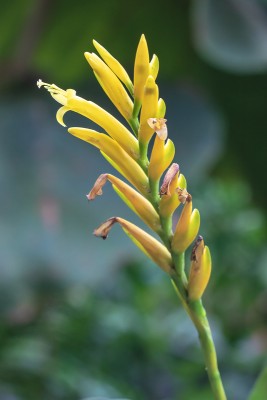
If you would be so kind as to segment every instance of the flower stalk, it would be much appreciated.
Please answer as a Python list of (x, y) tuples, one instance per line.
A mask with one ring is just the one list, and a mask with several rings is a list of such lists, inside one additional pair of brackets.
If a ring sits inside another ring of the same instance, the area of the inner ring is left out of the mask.
[[(131, 127), (132, 132), (111, 115), (94, 103), (78, 97), (73, 89), (63, 90), (53, 84), (48, 84), (38, 80), (37, 87), (44, 87), (62, 106), (57, 113), (57, 121), (65, 127), (63, 119), (65, 112), (70, 111), (78, 113), (98, 124), (102, 132), (95, 131), (79, 127), (70, 127), (68, 132), (96, 147), (111, 165), (128, 181), (130, 185), (110, 173), (100, 174), (87, 197), (90, 201), (102, 194), (102, 187), (109, 181), (117, 194), (146, 224), (158, 236), (160, 240), (125, 219), (115, 216), (105, 221), (94, 231), (94, 235), (106, 239), (114, 223), (118, 223), (132, 241), (169, 276), (177, 294), (184, 308), (197, 330), (214, 399), (219, 400), (227, 400), (218, 368), (216, 352), (206, 312), (202, 304), (202, 297), (209, 282), (211, 271), (211, 258), (209, 250), (201, 235), (196, 240), (200, 226), (200, 212), (193, 208), (192, 195), (188, 193), (186, 179), (180, 172), (179, 164), (173, 163), (175, 152), (175, 145), (168, 137), (168, 131), (165, 117), (166, 107), (164, 100), (159, 97), (159, 91), (156, 81), (159, 70), (159, 60), (154, 54), (150, 62), (147, 42), (143, 34), (138, 45), (135, 59), (133, 83), (123, 66), (99, 42), (93, 41), (94, 45), (100, 56), (86, 51), (85, 56), (103, 90)], [(191, 263), (189, 273), (185, 267), (185, 253), (196, 238), (191, 254)], [(173, 216), (178, 207), (182, 208), (178, 222), (173, 225)], [(150, 141), (153, 141), (150, 155), (148, 151)]]

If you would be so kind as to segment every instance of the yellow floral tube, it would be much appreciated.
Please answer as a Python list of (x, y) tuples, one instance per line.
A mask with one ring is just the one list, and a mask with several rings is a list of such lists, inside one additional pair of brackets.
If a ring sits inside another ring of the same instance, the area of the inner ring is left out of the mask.
[(188, 289), (188, 294), (189, 300), (194, 301), (199, 300), (202, 296), (208, 284), (211, 274), (212, 264), (210, 252), (208, 247), (204, 246), (204, 242), (202, 237), (200, 236), (197, 241), (192, 254), (191, 260), (191, 264), (189, 276)]
[(145, 84), (150, 71), (149, 58), (149, 53), (147, 43), (144, 35), (142, 33), (137, 49), (134, 66), (134, 89), (135, 105), (135, 109), (134, 113), (136, 117), (139, 110), (143, 100), (143, 93)]
[(149, 192), (148, 185), (148, 179), (146, 175), (139, 165), (112, 139), (106, 135), (89, 129), (72, 127), (68, 130), (71, 134), (91, 144), (99, 149), (103, 152), (114, 162), (113, 166), (115, 165), (119, 167), (119, 172), (134, 186), (143, 194), (147, 196)]
[(124, 231), (139, 248), (150, 258), (166, 272), (170, 274), (172, 270), (172, 260), (171, 255), (165, 246), (153, 237), (135, 225), (124, 219), (119, 217), (112, 217), (98, 227), (94, 232), (95, 235), (104, 239), (106, 239), (111, 228), (115, 223), (119, 223)]
[(192, 197), (188, 194), (185, 204), (177, 224), (175, 230), (174, 235), (172, 241), (172, 248), (175, 253), (181, 253), (185, 251), (194, 240), (198, 232), (200, 224), (200, 215), (197, 209), (192, 210)]
[[(115, 58), (101, 45), (95, 40), (93, 40), (93, 43), (98, 52), (102, 58), (108, 66), (121, 81), (127, 88), (132, 95), (133, 93), (133, 84), (128, 74), (124, 68), (119, 62), (116, 58)], [(155, 70), (156, 66), (154, 66), (153, 70)], [(155, 65), (156, 61), (154, 61)]]
[(97, 79), (105, 92), (115, 106), (127, 121), (131, 121), (133, 110), (133, 104), (130, 98), (122, 84), (115, 74), (112, 71), (96, 54), (86, 52), (85, 55), (86, 59), (92, 68)]
[(106, 184), (107, 180), (111, 182), (114, 189), (117, 193), (128, 206), (131, 209), (147, 224), (150, 228), (156, 232), (161, 232), (161, 226), (159, 216), (149, 201), (135, 190), (127, 184), (118, 178), (110, 174), (102, 174), (98, 178), (89, 194), (87, 196), (88, 200), (93, 200), (98, 195), (102, 195), (102, 187)]

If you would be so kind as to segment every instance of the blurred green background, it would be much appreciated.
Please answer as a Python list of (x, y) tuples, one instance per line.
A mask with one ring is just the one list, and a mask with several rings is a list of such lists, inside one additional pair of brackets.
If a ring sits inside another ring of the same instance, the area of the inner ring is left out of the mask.
[[(210, 400), (211, 395), (196, 334), (180, 305), (167, 277), (141, 254), (119, 229), (115, 227), (107, 242), (92, 237), (92, 230), (109, 216), (118, 215), (135, 222), (139, 221), (106, 186), (103, 196), (88, 205), (85, 196), (100, 173), (113, 171), (96, 150), (70, 136), (54, 119), (58, 106), (45, 92), (36, 89), (36, 79), (54, 83), (63, 88), (75, 88), (80, 96), (93, 100), (117, 116), (113, 107), (98, 87), (83, 55), (83, 51), (93, 51), (92, 38), (96, 39), (121, 61), (131, 76), (136, 47), (141, 33), (145, 33), (151, 54), (156, 53), (160, 60), (159, 88), (161, 96), (166, 100), (169, 134), (176, 144), (176, 160), (188, 180), (189, 190), (202, 217), (201, 233), (210, 247), (213, 255), (213, 275), (204, 297), (213, 330), (222, 376), (230, 399), (241, 400), (246, 398), (266, 359), (267, 339), (267, 261), (266, 232), (267, 186), (266, 171), (267, 143), (267, 1), (233, 0), (167, 1), (162, 4), (150, 1), (124, 2), (120, 0), (85, 1), (51, 0), (15, 0), (1, 3), (0, 26), (0, 286), (0, 400), (66, 400), (102, 398), (141, 400)], [(67, 125), (91, 126), (89, 122), (72, 115), (66, 115)]]

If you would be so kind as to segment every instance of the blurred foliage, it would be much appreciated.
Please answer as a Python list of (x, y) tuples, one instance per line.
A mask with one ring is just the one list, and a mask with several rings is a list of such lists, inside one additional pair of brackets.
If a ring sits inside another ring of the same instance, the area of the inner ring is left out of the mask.
[[(149, 263), (141, 265), (132, 259), (103, 276), (102, 284), (92, 289), (81, 284), (63, 284), (60, 277), (55, 276), (52, 265), (40, 265), (39, 276), (32, 275), (30, 270), (18, 287), (13, 283), (2, 285), (0, 293), (1, 317), (0, 373), (1, 377), (0, 399), (80, 399), (91, 396), (122, 397), (133, 399), (176, 400), (206, 399), (211, 398), (196, 334), (173, 291), (167, 277)], [(262, 213), (249, 205), (251, 193), (245, 184), (233, 182), (226, 185), (221, 182), (212, 181), (196, 193), (196, 200), (202, 211), (203, 226), (202, 231), (212, 247), (214, 266), (212, 281), (205, 296), (205, 302), (210, 316), (218, 352), (222, 373), (230, 398), (241, 400), (245, 398), (264, 360), (264, 350), (267, 346), (266, 315), (266, 287), (267, 275), (263, 276), (259, 263), (262, 251), (262, 244), (266, 240), (265, 221)]]
[[(105, 275), (93, 270), (94, 260), (87, 241), (88, 222), (84, 218), (81, 201), (73, 202), (89, 188), (87, 180), (94, 182), (97, 158), (79, 143), (50, 128), (56, 124), (52, 108), (45, 109), (36, 98), (35, 82), (39, 77), (65, 87), (80, 88), (82, 96), (90, 97), (92, 77), (82, 52), (92, 50), (91, 40), (95, 38), (114, 54), (131, 73), (136, 45), (142, 32), (146, 34), (151, 52), (156, 52), (160, 60), (160, 84), (168, 109), (168, 122), (177, 142), (177, 160), (193, 185), (194, 204), (200, 209), (202, 218), (201, 232), (212, 251), (214, 265), (212, 279), (204, 299), (211, 319), (223, 377), (229, 397), (238, 400), (245, 399), (266, 359), (267, 339), (266, 307), (267, 268), (266, 228), (267, 182), (264, 175), (267, 143), (266, 93), (267, 85), (266, 46), (266, 4), (265, 0), (191, 1), (170, 1), (157, 9), (153, 0), (136, 0), (129, 13), (129, 5), (121, 0), (84, 1), (50, 0), (14, 0), (11, 5), (7, 2), (1, 2), (0, 25), (1, 144), (0, 171), (1, 199), (0, 237), (1, 241), (0, 326), (0, 400), (31, 400), (42, 399), (71, 400), (97, 396), (146, 400), (209, 400), (210, 392), (196, 335), (187, 317), (181, 309), (169, 282), (160, 271), (131, 254), (115, 268), (111, 265), (105, 269)], [(68, 216), (58, 232), (53, 224), (42, 231), (41, 221), (34, 219), (42, 201), (46, 211), (46, 201), (67, 206), (61, 213)], [(115, 202), (108, 199), (106, 204), (103, 199), (90, 215), (90, 230), (101, 220), (100, 210), (109, 213)], [(102, 257), (114, 259), (120, 248), (126, 249), (124, 241), (101, 243)], [(83, 265), (89, 266), (102, 284), (89, 285), (84, 277), (90, 274)], [(14, 268), (15, 254), (19, 255), (22, 273)], [(76, 258), (82, 265), (82, 269), (72, 261)], [(225, 128), (225, 144), (220, 133)], [(123, 210), (116, 199), (116, 210)], [(33, 98), (28, 104), (25, 94)], [(97, 253), (99, 244), (91, 246)], [(5, 259), (11, 260), (10, 265), (5, 265)]]

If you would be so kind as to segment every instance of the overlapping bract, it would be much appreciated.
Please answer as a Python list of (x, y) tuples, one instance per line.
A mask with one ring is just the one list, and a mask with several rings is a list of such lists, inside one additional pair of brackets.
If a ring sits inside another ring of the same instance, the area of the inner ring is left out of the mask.
[[(63, 106), (57, 111), (57, 121), (65, 127), (63, 119), (65, 113), (70, 110), (90, 119), (100, 127), (103, 132), (77, 127), (68, 128), (69, 133), (96, 146), (107, 160), (132, 186), (108, 173), (100, 175), (87, 197), (90, 201), (102, 193), (102, 188), (108, 180), (121, 199), (162, 239), (160, 241), (133, 224), (119, 217), (111, 217), (94, 231), (96, 236), (106, 237), (114, 223), (118, 223), (139, 248), (166, 272), (172, 276), (176, 273), (175, 259), (189, 247), (197, 236), (200, 224), (200, 216), (198, 210), (192, 208), (192, 197), (187, 191), (186, 181), (177, 164), (171, 164), (175, 154), (175, 144), (169, 139), (165, 115), (166, 109), (165, 102), (159, 96), (159, 91), (156, 81), (159, 69), (159, 61), (155, 54), (150, 61), (146, 38), (142, 35), (136, 51), (133, 82), (124, 68), (102, 45), (95, 41), (93, 43), (100, 56), (86, 51), (85, 56), (103, 90), (130, 126), (131, 131), (109, 113), (94, 103), (77, 96), (75, 91), (71, 89), (65, 91), (53, 84), (46, 84), (39, 80), (37, 84), (46, 88), (55, 100)], [(209, 280), (211, 265), (210, 253), (201, 240), (194, 248), (194, 253), (187, 287), (188, 299), (194, 301), (201, 297)], [(181, 204), (183, 208), (173, 233), (172, 226), (172, 218), (175, 211)], [(155, 137), (149, 154), (149, 142)]]

